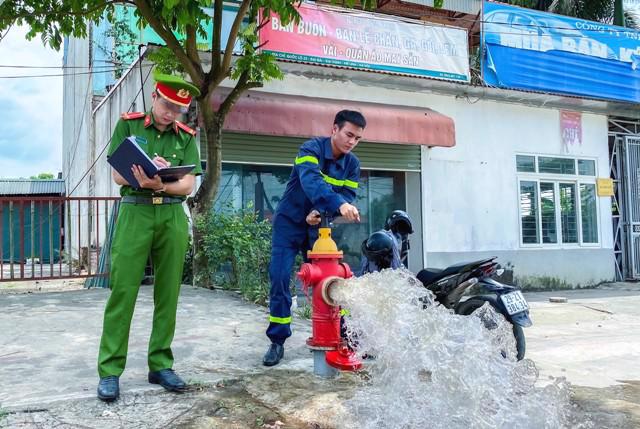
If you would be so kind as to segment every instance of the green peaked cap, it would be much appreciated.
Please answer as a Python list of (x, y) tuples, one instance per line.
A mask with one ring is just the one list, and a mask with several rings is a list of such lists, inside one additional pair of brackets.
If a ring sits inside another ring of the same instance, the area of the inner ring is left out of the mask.
[(184, 89), (190, 92), (192, 96), (196, 97), (200, 95), (200, 90), (196, 86), (189, 82), (178, 76), (166, 74), (158, 73), (154, 73), (154, 80), (159, 83), (161, 83), (177, 90)]

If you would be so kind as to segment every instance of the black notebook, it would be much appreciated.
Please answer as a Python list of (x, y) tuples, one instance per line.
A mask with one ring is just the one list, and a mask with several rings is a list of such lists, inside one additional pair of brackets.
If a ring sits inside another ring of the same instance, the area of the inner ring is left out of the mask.
[(131, 169), (133, 165), (139, 165), (150, 178), (158, 174), (163, 182), (171, 182), (179, 180), (194, 169), (195, 165), (174, 166), (162, 168), (158, 167), (137, 143), (135, 136), (130, 136), (125, 139), (107, 159), (108, 163), (134, 188), (140, 187)]

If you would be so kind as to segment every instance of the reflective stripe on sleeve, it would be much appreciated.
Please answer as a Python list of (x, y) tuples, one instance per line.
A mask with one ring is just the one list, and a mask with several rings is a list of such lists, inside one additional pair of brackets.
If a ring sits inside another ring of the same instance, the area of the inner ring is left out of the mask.
[(332, 185), (337, 186), (344, 186), (344, 180), (342, 180), (336, 179), (325, 174), (321, 172), (322, 178), (323, 176), (324, 181)]
[(325, 174), (321, 172), (321, 174), (325, 182), (335, 186), (341, 186), (339, 187), (345, 186), (356, 189), (358, 188), (358, 182), (356, 182), (348, 180), (344, 180), (336, 179)]
[(295, 160), (295, 165), (298, 165), (307, 162), (314, 164), (319, 164), (318, 159), (315, 157), (307, 155), (308, 156), (297, 157)]
[(344, 186), (346, 186), (352, 188), (357, 189), (359, 185), (358, 182), (356, 182), (348, 180), (344, 180)]

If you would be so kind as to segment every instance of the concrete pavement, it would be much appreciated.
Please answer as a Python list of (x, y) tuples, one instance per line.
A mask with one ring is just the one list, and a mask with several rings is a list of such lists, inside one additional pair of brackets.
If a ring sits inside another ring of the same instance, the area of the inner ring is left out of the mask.
[[(3, 408), (23, 407), (72, 399), (94, 398), (98, 379), (96, 365), (104, 308), (109, 291), (98, 289), (67, 292), (21, 295), (0, 295), (0, 377), (0, 403)], [(178, 311), (176, 333), (173, 346), (177, 372), (193, 383), (215, 383), (225, 378), (232, 378), (265, 370), (260, 361), (269, 343), (265, 335), (268, 317), (267, 309), (244, 302), (235, 294), (185, 286), (182, 290)], [(146, 354), (151, 327), (153, 306), (152, 286), (141, 286), (132, 324), (127, 367), (121, 379), (121, 390), (134, 392), (158, 390), (158, 386), (149, 385), (146, 380), (147, 374)], [(287, 345), (285, 368), (307, 368), (311, 360), (304, 341), (309, 334), (309, 323), (295, 322), (293, 328), (298, 333)]]
[[(577, 385), (601, 388), (621, 383), (625, 380), (640, 380), (640, 367), (633, 364), (640, 360), (640, 284), (626, 283), (619, 283), (606, 287), (572, 291), (562, 291), (525, 294), (532, 307), (533, 327), (525, 329), (528, 346), (527, 357), (534, 360), (543, 375), (564, 376), (572, 383)], [(568, 297), (568, 303), (550, 303), (549, 297)]]
[[(267, 309), (244, 302), (234, 293), (184, 287), (180, 302), (174, 350), (176, 361), (175, 369), (194, 386), (185, 395), (172, 395), (146, 382), (146, 351), (151, 324), (152, 287), (142, 286), (132, 327), (127, 368), (121, 379), (122, 398), (115, 404), (106, 405), (94, 398), (98, 379), (95, 367), (104, 306), (109, 291), (89, 290), (52, 293), (0, 295), (0, 427), (51, 427), (55, 426), (148, 428), (155, 427), (227, 427), (302, 428), (314, 424), (324, 427), (341, 427), (335, 411), (342, 400), (353, 394), (355, 376), (347, 374), (331, 381), (317, 379), (312, 374), (312, 358), (304, 343), (310, 332), (310, 322), (294, 316), (294, 336), (288, 341), (283, 363), (273, 368), (262, 367), (261, 359), (268, 343), (264, 333), (267, 321)], [(640, 289), (634, 284), (620, 284), (607, 288), (589, 290), (526, 294), (530, 302), (534, 326), (526, 329), (527, 355), (540, 368), (542, 384), (550, 376), (565, 377), (572, 383), (575, 399), (591, 416), (598, 427), (624, 428), (640, 426), (640, 368), (634, 364), (640, 359)], [(548, 297), (565, 295), (569, 302), (562, 304), (548, 303)]]

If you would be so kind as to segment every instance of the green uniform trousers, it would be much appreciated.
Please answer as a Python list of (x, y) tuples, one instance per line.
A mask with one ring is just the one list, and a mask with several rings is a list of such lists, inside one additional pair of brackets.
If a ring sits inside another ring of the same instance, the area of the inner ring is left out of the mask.
[(101, 378), (112, 375), (120, 376), (124, 370), (126, 362), (130, 327), (138, 292), (143, 277), (148, 255), (152, 257), (155, 278), (154, 289), (154, 310), (152, 331), (148, 351), (148, 364), (150, 372), (173, 367), (173, 355), (171, 347), (175, 329), (177, 305), (183, 270), (184, 260), (188, 245), (188, 221), (182, 205), (178, 203), (158, 205), (121, 203), (119, 211), (111, 253), (110, 285), (112, 290), (105, 309), (102, 335), (98, 360), (98, 373)]

